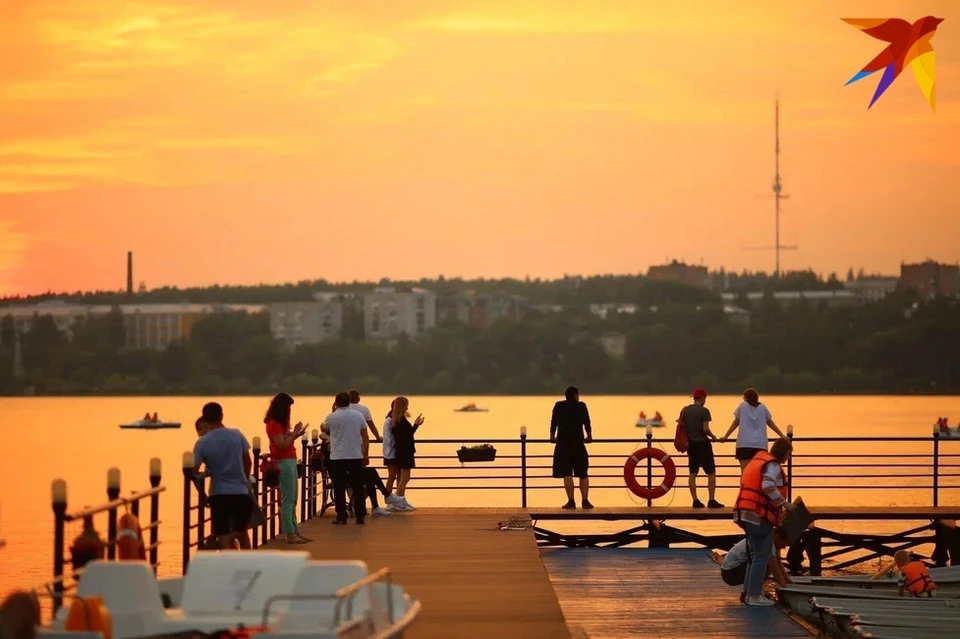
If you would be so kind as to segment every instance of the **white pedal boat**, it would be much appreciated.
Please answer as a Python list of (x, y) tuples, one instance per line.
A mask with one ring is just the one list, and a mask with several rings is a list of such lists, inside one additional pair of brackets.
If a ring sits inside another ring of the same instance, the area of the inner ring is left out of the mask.
[[(391, 582), (388, 568), (371, 574), (363, 561), (311, 561), (308, 552), (265, 551), (198, 552), (190, 562), (185, 578), (157, 579), (146, 561), (93, 561), (86, 566), (77, 587), (76, 596), (100, 595), (113, 618), (113, 639), (155, 637), (188, 631), (207, 632), (264, 627), (269, 631), (252, 633), (249, 639), (392, 639), (402, 637), (420, 612), (420, 602), (409, 597), (401, 587)], [(103, 639), (100, 633), (64, 631), (69, 606), (62, 607), (49, 627), (40, 629), (37, 639)], [(173, 608), (163, 608), (163, 594), (168, 596)]]

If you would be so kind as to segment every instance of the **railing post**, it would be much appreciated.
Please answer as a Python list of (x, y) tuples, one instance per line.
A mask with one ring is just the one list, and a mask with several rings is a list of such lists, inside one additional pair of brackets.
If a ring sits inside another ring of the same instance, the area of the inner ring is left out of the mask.
[[(252, 450), (253, 462), (252, 471), (254, 480), (253, 487), (253, 497), (255, 504), (258, 500), (259, 486), (259, 469), (261, 449), (261, 440), (259, 436), (255, 436), (252, 441)], [(252, 548), (255, 549), (259, 547), (260, 527), (255, 525), (252, 529), (251, 542)]]
[(306, 521), (306, 515), (307, 501), (306, 497), (307, 493), (307, 481), (308, 475), (307, 468), (308, 436), (305, 431), (301, 438), (301, 463), (303, 466), (303, 475), (300, 481), (300, 490), (301, 494), (300, 505), (300, 522)]
[[(653, 487), (652, 466), (652, 457), (647, 457), (647, 487)], [(653, 430), (652, 426), (648, 424), (646, 427), (646, 444), (647, 448), (652, 448), (653, 440)], [(652, 499), (647, 499), (646, 502), (647, 507), (652, 507)]]
[(308, 473), (310, 480), (308, 484), (309, 488), (309, 492), (310, 504), (308, 508), (308, 515), (311, 519), (316, 516), (317, 508), (317, 473), (313, 472), (312, 465), (312, 460), (314, 456), (318, 454), (319, 440), (319, 429), (313, 429), (311, 433), (311, 443), (312, 445), (310, 453), (309, 465), (304, 472)]
[(53, 574), (54, 580), (52, 598), (53, 596), (53, 611), (55, 615), (62, 604), (64, 587), (62, 581), (64, 566), (65, 538), (65, 519), (67, 507), (67, 483), (61, 479), (56, 479), (51, 483), (52, 506), (54, 517), (54, 535)]
[[(785, 479), (787, 484), (785, 497), (787, 501), (792, 501), (792, 497), (793, 483), (792, 479), (793, 461), (793, 455), (791, 451), (791, 454), (787, 461), (787, 467), (786, 471), (787, 475)], [(787, 436), (791, 443), (791, 449), (792, 449), (794, 433), (793, 426), (792, 424), (787, 424)]]
[[(149, 559), (155, 573), (157, 572), (158, 564), (159, 520), (159, 511), (160, 495), (157, 493), (150, 496), (150, 522), (151, 526), (149, 534), (149, 542), (150, 546)], [(158, 488), (161, 482), (161, 475), (162, 463), (159, 458), (152, 458), (149, 463), (149, 481), (152, 489)]]
[(183, 492), (182, 517), (183, 521), (182, 530), (182, 574), (186, 575), (190, 554), (190, 532), (191, 528), (190, 515), (191, 511), (192, 479), (194, 464), (194, 460), (192, 451), (187, 451), (182, 454), (183, 488)]
[(521, 426), (520, 431), (521, 470), (521, 504), (522, 508), (527, 508), (527, 430), (526, 426)]
[(939, 507), (939, 451), (940, 431), (939, 424), (935, 424), (933, 434), (933, 461), (932, 487), (933, 507)]
[[(116, 557), (116, 548), (117, 526), (118, 520), (116, 507), (113, 507), (108, 510), (108, 539), (107, 558), (113, 561)], [(120, 492), (121, 474), (119, 468), (114, 467), (107, 470), (107, 495), (109, 501), (113, 501), (119, 498)]]

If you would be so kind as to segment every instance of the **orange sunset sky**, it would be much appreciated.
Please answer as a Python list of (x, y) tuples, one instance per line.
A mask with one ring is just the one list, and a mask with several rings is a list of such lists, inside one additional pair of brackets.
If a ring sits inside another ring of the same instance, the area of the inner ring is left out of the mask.
[[(436, 276), (559, 276), (566, 273), (638, 272), (669, 257), (731, 269), (773, 269), (773, 252), (744, 250), (773, 243), (773, 98), (780, 92), (785, 193), (782, 241), (801, 249), (783, 254), (783, 268), (845, 273), (848, 265), (895, 274), (901, 261), (960, 258), (960, 1), (578, 0), (128, 0), (0, 0), (0, 294), (124, 287), (126, 250), (135, 251), (135, 279), (153, 286)], [(844, 88), (844, 83), (886, 46), (839, 19), (898, 17), (913, 21), (927, 14), (945, 18), (932, 42), (937, 54), (937, 112), (933, 114), (908, 68), (871, 110), (866, 110), (880, 74)]]

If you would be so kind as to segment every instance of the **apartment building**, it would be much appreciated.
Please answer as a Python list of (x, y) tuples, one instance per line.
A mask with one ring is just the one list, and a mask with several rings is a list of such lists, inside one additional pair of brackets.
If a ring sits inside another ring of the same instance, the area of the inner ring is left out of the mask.
[(134, 349), (163, 349), (173, 341), (189, 338), (192, 328), (197, 321), (212, 314), (222, 312), (239, 312), (258, 313), (264, 310), (264, 305), (208, 304), (122, 304), (117, 306), (107, 305), (84, 305), (72, 304), (61, 301), (51, 301), (25, 306), (11, 306), (0, 308), (0, 317), (10, 316), (18, 333), (29, 331), (36, 317), (50, 316), (59, 330), (70, 334), (74, 324), (80, 317), (103, 317), (116, 308), (123, 316), (126, 335), (126, 347)]
[(521, 296), (498, 293), (478, 293), (473, 290), (463, 292), (449, 292), (439, 295), (436, 303), (437, 311), (437, 321), (441, 322), (451, 319), (482, 329), (487, 328), (496, 321), (503, 319), (518, 321), (524, 316), (528, 308), (528, 301)]
[(865, 301), (871, 303), (878, 302), (888, 295), (896, 291), (901, 282), (898, 277), (871, 277), (858, 279), (844, 281), (844, 289), (855, 294)]
[(955, 297), (960, 296), (960, 266), (944, 264), (930, 260), (917, 264), (901, 264), (900, 284), (906, 290), (914, 290), (921, 299), (929, 299), (940, 296), (949, 297)]
[(337, 294), (316, 294), (313, 302), (292, 302), (270, 304), (269, 309), (271, 334), (275, 340), (280, 341), (285, 349), (293, 349), (303, 344), (313, 344), (340, 338), (343, 324), (343, 302)]
[(391, 287), (379, 287), (364, 295), (364, 326), (366, 339), (389, 342), (395, 340), (402, 334), (412, 338), (417, 338), (435, 327), (437, 318), (437, 301), (435, 293), (419, 288), (411, 288), (403, 289)]

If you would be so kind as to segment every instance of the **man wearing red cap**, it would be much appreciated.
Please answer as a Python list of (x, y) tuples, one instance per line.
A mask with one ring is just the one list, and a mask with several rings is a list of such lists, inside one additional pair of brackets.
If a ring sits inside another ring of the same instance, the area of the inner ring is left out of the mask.
[(697, 476), (701, 469), (708, 477), (708, 488), (709, 498), (707, 506), (711, 508), (723, 508), (724, 506), (715, 500), (716, 484), (716, 465), (711, 440), (716, 440), (715, 436), (711, 431), (709, 425), (712, 418), (709, 410), (705, 406), (707, 394), (703, 388), (696, 388), (693, 393), (693, 403), (683, 409), (680, 416), (689, 439), (688, 459), (689, 463), (689, 486), (694, 508), (703, 508), (704, 504), (699, 500), (697, 492)]

